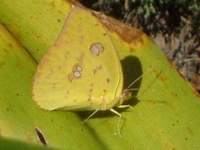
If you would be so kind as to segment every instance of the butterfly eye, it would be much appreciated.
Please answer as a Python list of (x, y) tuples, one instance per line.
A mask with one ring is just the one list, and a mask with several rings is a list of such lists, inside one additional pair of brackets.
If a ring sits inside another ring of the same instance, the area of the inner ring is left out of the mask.
[(101, 54), (99, 53), (102, 53), (104, 50), (104, 48), (102, 44), (100, 43), (93, 43), (90, 48), (90, 50), (92, 54), (97, 56)]

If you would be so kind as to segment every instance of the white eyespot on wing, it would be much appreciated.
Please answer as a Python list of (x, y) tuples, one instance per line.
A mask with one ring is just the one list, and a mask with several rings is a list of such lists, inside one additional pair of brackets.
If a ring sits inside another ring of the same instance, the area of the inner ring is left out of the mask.
[(75, 78), (79, 78), (81, 75), (81, 73), (77, 71), (73, 72), (73, 74)]
[(99, 53), (102, 53), (104, 50), (104, 48), (102, 44), (100, 43), (93, 43), (90, 48), (90, 50), (92, 54), (97, 56), (101, 54)]
[(68, 74), (68, 78), (71, 83), (72, 81), (73, 80), (81, 77), (82, 67), (80, 65), (76, 64), (77, 65), (74, 65), (70, 74)]
[(77, 65), (76, 68), (77, 72), (81, 72), (82, 71), (82, 67)]

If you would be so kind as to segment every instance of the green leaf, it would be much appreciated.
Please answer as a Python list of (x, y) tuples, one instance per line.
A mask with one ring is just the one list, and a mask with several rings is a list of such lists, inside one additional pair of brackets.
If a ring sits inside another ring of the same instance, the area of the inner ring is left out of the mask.
[(20, 142), (16, 140), (6, 139), (0, 138), (0, 149), (7, 150), (14, 150), (12, 149), (19, 150), (56, 150), (48, 147), (40, 146), (28, 143)]
[[(200, 121), (197, 117), (200, 112), (200, 103), (198, 95), (188, 82), (182, 78), (175, 68), (165, 57), (158, 47), (143, 33), (133, 28), (127, 26), (117, 21), (98, 13), (80, 9), (80, 11), (88, 13), (88, 20), (91, 17), (97, 17), (100, 22), (110, 30), (109, 34), (119, 54), (123, 68), (126, 87), (137, 78), (143, 74), (142, 79), (133, 86), (140, 90), (133, 93), (133, 97), (128, 103), (133, 107), (125, 110), (119, 110), (124, 118), (121, 122), (121, 136), (113, 135), (117, 127), (118, 117), (109, 112), (100, 113), (90, 119), (84, 124), (80, 124), (83, 120), (89, 116), (89, 113), (80, 113), (65, 111), (48, 111), (42, 110), (36, 105), (32, 99), (32, 83), (37, 64), (42, 57), (55, 42), (69, 13), (71, 8), (76, 7), (69, 3), (64, 1), (58, 0), (53, 1), (49, 0), (44, 1), (34, 0), (26, 1), (2, 0), (0, 7), (0, 21), (2, 25), (0, 27), (0, 111), (0, 132), (2, 137), (8, 137), (30, 143), (42, 143), (38, 138), (38, 129), (47, 142), (49, 147), (64, 149), (146, 149), (199, 149), (200, 145), (199, 136), (200, 138)], [(88, 32), (89, 37), (94, 35)], [(88, 31), (90, 28), (90, 24), (88, 24)]]

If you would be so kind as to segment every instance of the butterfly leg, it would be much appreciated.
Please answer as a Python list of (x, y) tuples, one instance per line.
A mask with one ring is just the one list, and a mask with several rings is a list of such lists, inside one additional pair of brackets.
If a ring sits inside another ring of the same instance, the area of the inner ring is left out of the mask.
[[(121, 135), (120, 126), (121, 119), (122, 117), (120, 113), (113, 109), (110, 109), (110, 111), (119, 116), (118, 125), (117, 126), (118, 134)], [(120, 106), (116, 106), (119, 108), (133, 108), (129, 105), (118, 105)], [(116, 134), (116, 133), (115, 132), (115, 134)]]
[[(120, 129), (121, 115), (120, 113), (113, 109), (110, 109), (110, 111), (119, 116), (119, 118), (117, 128), (118, 131), (117, 131), (120, 136), (121, 134)], [(117, 134), (115, 133), (114, 133), (115, 135)]]
[(132, 108), (132, 106), (130, 105), (120, 105), (116, 107), (120, 108)]

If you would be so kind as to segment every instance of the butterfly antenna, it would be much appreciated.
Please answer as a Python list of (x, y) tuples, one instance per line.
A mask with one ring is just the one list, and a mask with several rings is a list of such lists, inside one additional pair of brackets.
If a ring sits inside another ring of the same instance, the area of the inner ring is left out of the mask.
[(138, 81), (145, 75), (152, 70), (153, 66), (152, 65), (149, 69), (140, 76), (130, 84), (127, 88), (128, 89), (130, 89), (131, 85), (132, 86)]
[(98, 109), (96, 110), (89, 116), (83, 121), (82, 120), (81, 124), (84, 123), (89, 119), (100, 110)]

